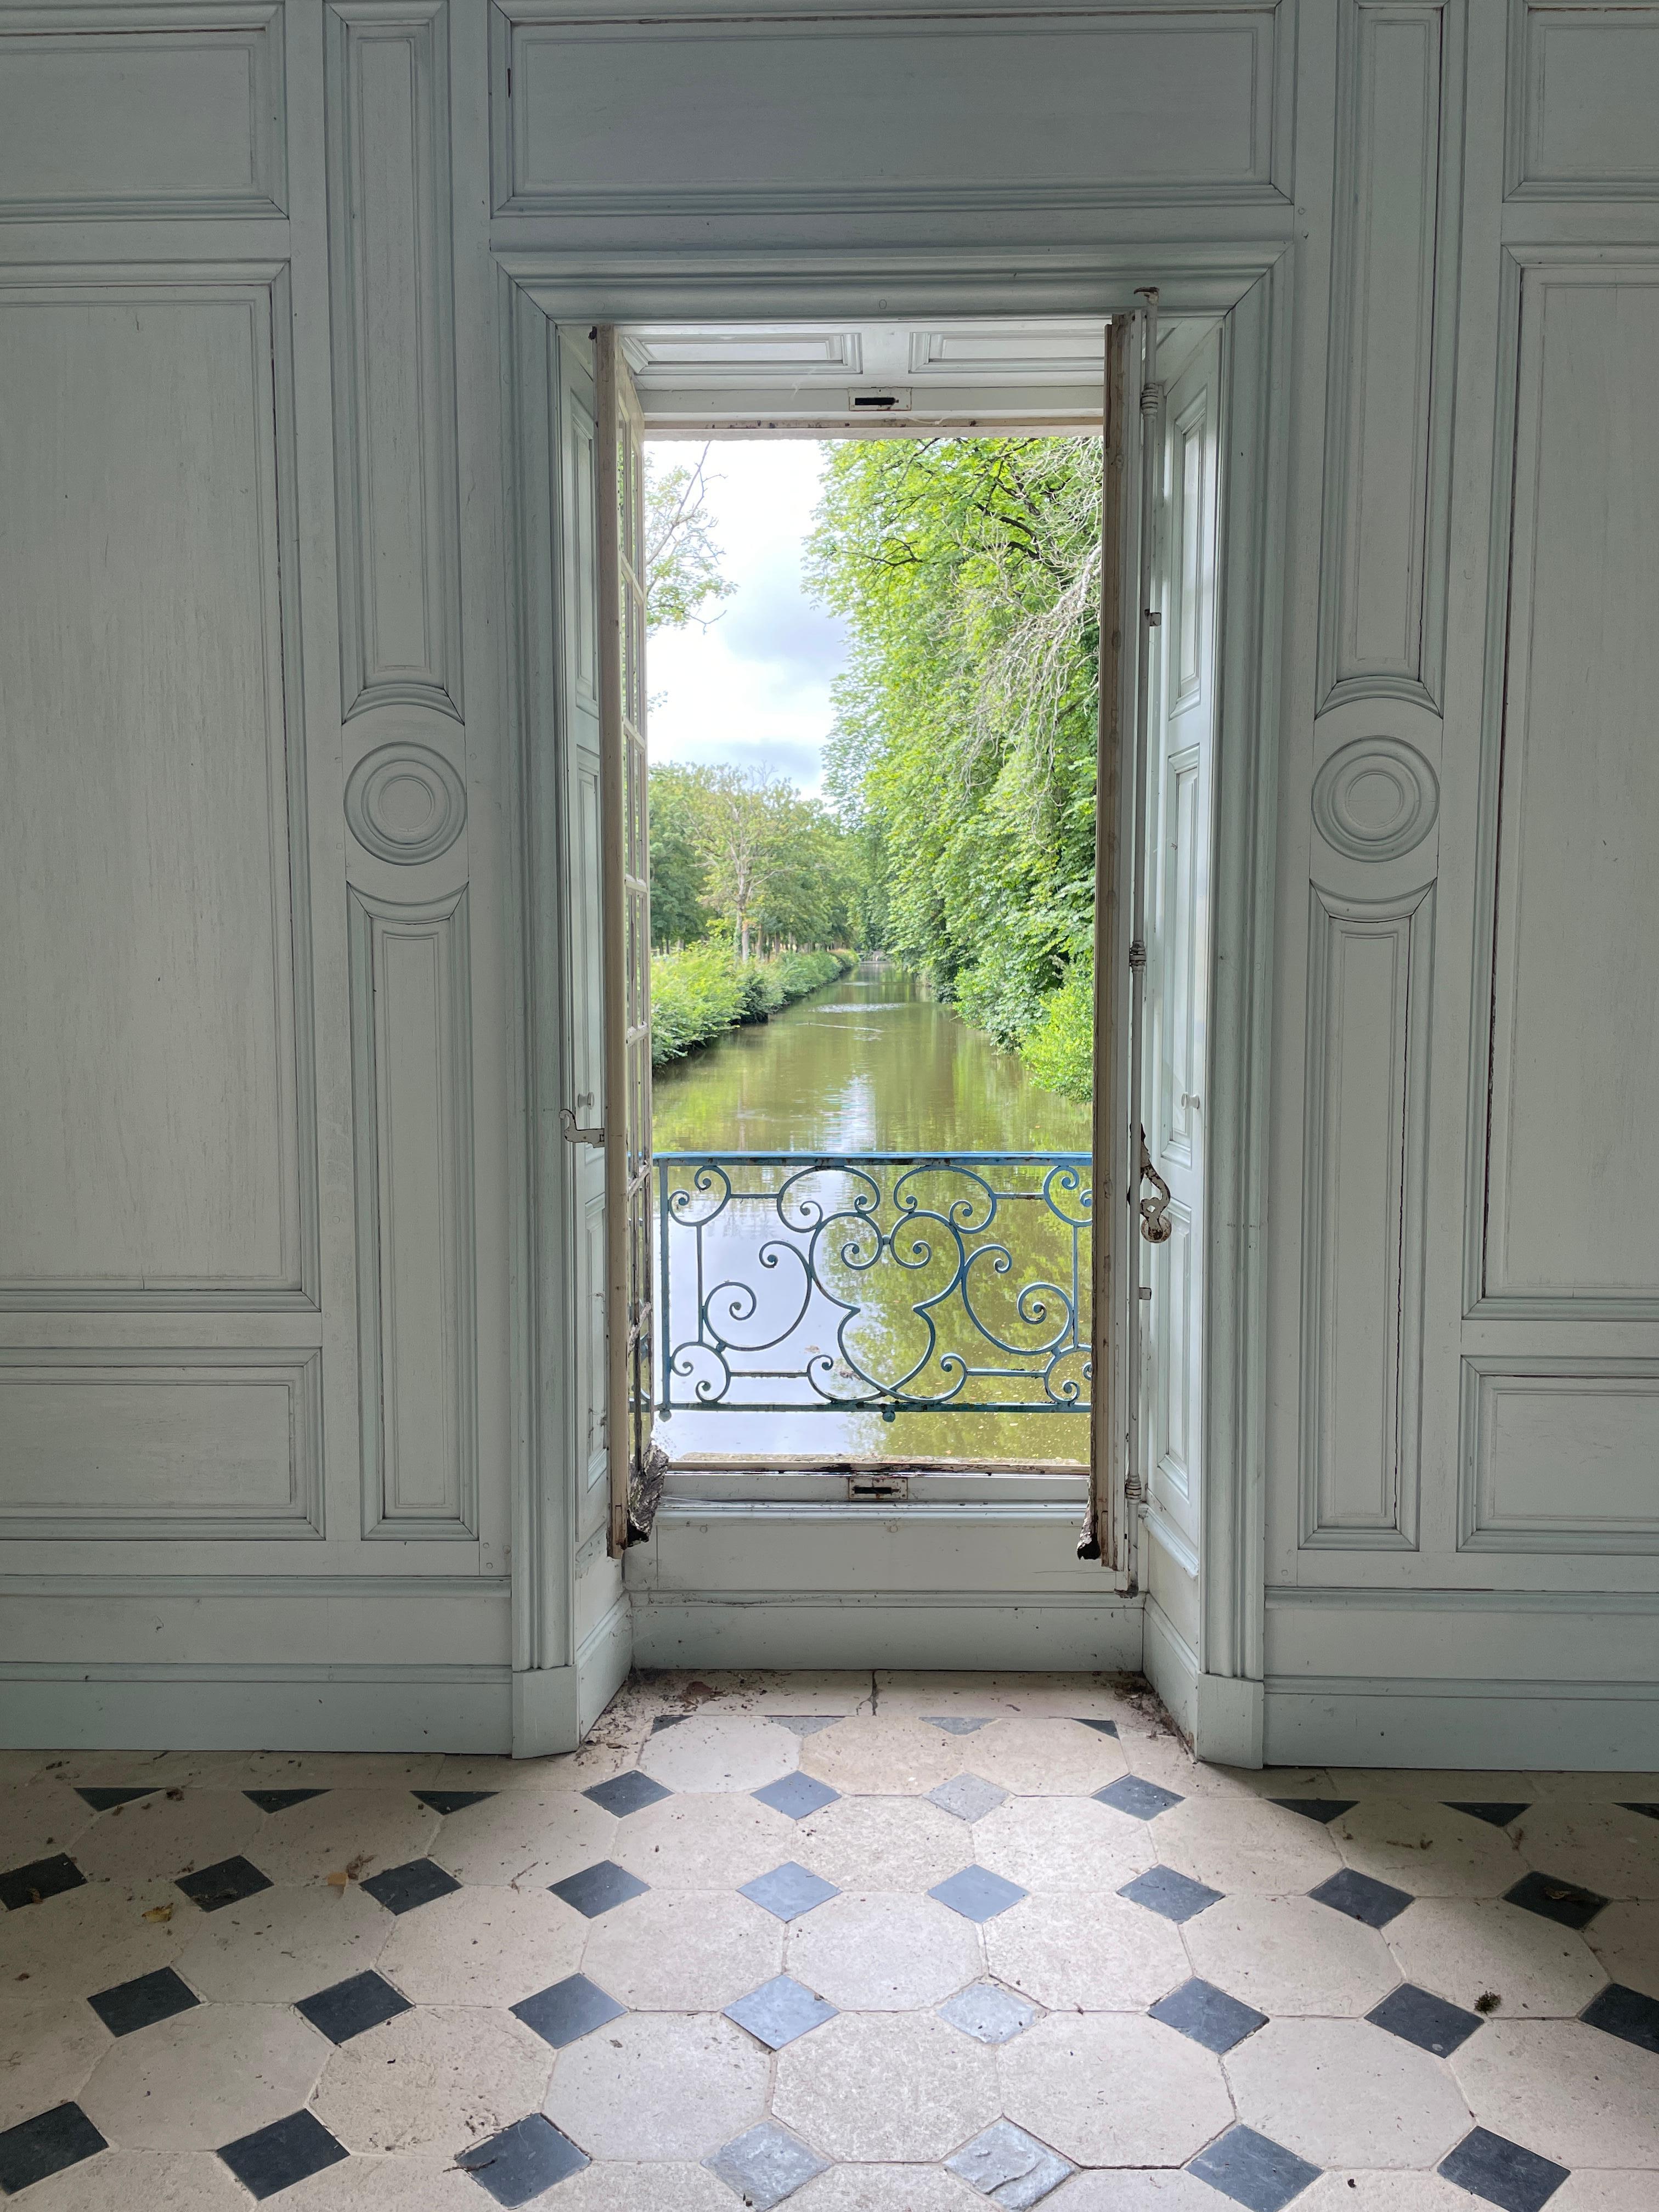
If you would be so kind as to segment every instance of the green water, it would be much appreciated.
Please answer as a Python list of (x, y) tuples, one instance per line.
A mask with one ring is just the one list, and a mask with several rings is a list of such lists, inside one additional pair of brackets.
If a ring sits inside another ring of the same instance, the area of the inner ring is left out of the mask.
[[(917, 980), (887, 964), (870, 963), (762, 1025), (738, 1030), (655, 1076), (653, 1144), (662, 1153), (1087, 1152), (1089, 1109), (1038, 1089), (1019, 1060), (970, 1028)], [(820, 1274), (858, 1312), (848, 1318), (820, 1300), (773, 1352), (753, 1351), (750, 1363), (789, 1370), (817, 1358), (832, 1396), (865, 1376), (894, 1378), (928, 1354), (927, 1318), (915, 1310), (947, 1279), (958, 1252), (948, 1221), (968, 1227), (968, 1245), (1001, 1245), (1007, 1266), (987, 1250), (971, 1268), (975, 1310), (1003, 1344), (994, 1348), (977, 1337), (951, 1296), (933, 1310), (934, 1352), (921, 1381), (935, 1391), (954, 1380), (939, 1355), (963, 1352), (972, 1365), (1010, 1358), (1024, 1366), (1053, 1334), (1061, 1303), (1087, 1275), (1088, 1235), (1074, 1240), (1065, 1214), (1079, 1206), (1059, 1186), (1060, 1217), (1040, 1196), (1046, 1165), (983, 1171), (1000, 1192), (996, 1220), (982, 1238), (972, 1235), (988, 1206), (976, 1184), (935, 1175), (908, 1187), (922, 1211), (942, 1216), (865, 1267), (854, 1200), (869, 1187), (848, 1176), (819, 1176), (796, 1185), (797, 1204), (815, 1203), (848, 1225), (816, 1255)], [(1078, 1413), (975, 1413), (975, 1401), (1031, 1395), (1030, 1379), (968, 1378), (951, 1410), (902, 1413), (890, 1423), (868, 1410), (805, 1410), (815, 1393), (788, 1377), (729, 1386), (717, 1363), (696, 1354), (677, 1395), (707, 1376), (728, 1401), (719, 1411), (677, 1411), (659, 1431), (672, 1457), (692, 1453), (884, 1454), (1002, 1458), (1086, 1458), (1087, 1419)], [(727, 1287), (714, 1303), (720, 1334), (745, 1348), (787, 1322), (803, 1276), (779, 1240), (772, 1200), (790, 1170), (746, 1170), (739, 1180), (763, 1195), (721, 1208), (704, 1239), (702, 1295)], [(696, 1335), (697, 1285), (689, 1226), (673, 1226), (669, 1236), (667, 1334), (672, 1346)], [(763, 1395), (787, 1401), (792, 1411), (730, 1411), (731, 1401)], [(1033, 1281), (1054, 1286), (1035, 1319), (1018, 1294)], [(878, 1222), (903, 1231), (887, 1170)], [(1080, 1359), (1074, 1352), (1054, 1374), (1081, 1387)], [(690, 1171), (672, 1170), (670, 1188), (690, 1190)], [(695, 1200), (687, 1223), (710, 1203)]]

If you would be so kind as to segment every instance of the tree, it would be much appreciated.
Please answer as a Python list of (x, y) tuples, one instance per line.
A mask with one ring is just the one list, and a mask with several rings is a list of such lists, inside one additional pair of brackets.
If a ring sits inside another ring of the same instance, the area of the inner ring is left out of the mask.
[(726, 765), (694, 767), (665, 763), (651, 771), (653, 939), (659, 945), (693, 942), (717, 923), (725, 926), (738, 958), (746, 959), (768, 945), (817, 948), (866, 941), (860, 929), (860, 848), (830, 808), (797, 793), (787, 781)]
[(1075, 1036), (1077, 1024), (1048, 1022), (1048, 1002), (1069, 982), (1074, 997), (1092, 957), (1093, 843), (1101, 446), (1096, 440), (1009, 438), (851, 443), (827, 448), (823, 489), (806, 565), (811, 589), (850, 624), (850, 662), (836, 685), (836, 727), (826, 756), (827, 780), (871, 872), (867, 896), (884, 942), (1006, 1046), (1020, 1047), (1044, 1029), (1043, 1080), (1053, 1080), (1055, 1037)]
[(720, 572), (720, 550), (714, 540), (707, 465), (710, 449), (706, 444), (695, 464), (659, 466), (647, 447), (645, 501), (645, 538), (647, 632), (678, 629), (714, 620), (718, 607), (736, 588)]
[(650, 832), (649, 850), (653, 947), (691, 944), (704, 938), (716, 918), (707, 901), (708, 872), (699, 848), (697, 771), (671, 763), (653, 765), (649, 773)]

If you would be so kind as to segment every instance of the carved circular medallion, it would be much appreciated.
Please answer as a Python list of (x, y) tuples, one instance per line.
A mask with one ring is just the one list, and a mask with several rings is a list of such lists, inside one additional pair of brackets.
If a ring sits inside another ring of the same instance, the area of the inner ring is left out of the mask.
[(1352, 859), (1370, 861), (1388, 860), (1408, 852), (1422, 841), (1435, 823), (1438, 803), (1437, 781), (1431, 765), (1413, 746), (1395, 738), (1378, 736), (1356, 739), (1338, 748), (1320, 770), (1313, 785), (1312, 805), (1316, 823), (1328, 844)]
[(417, 864), (438, 857), (455, 842), (465, 821), (465, 793), (454, 767), (434, 750), (413, 740), (404, 739), (382, 745), (360, 761), (347, 781), (344, 805), (349, 825), (360, 843), (380, 859), (400, 864)]

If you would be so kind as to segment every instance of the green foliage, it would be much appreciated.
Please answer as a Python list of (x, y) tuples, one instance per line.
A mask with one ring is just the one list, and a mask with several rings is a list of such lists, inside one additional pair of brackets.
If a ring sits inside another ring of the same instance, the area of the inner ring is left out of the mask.
[(659, 946), (688, 943), (722, 923), (739, 958), (768, 944), (816, 946), (864, 941), (856, 890), (860, 849), (833, 812), (817, 800), (801, 797), (788, 782), (726, 766), (692, 767), (669, 764), (652, 768), (650, 793), (653, 941)]
[(706, 445), (695, 465), (659, 465), (649, 447), (646, 452), (645, 516), (647, 631), (678, 629), (714, 619), (720, 604), (731, 596), (736, 587), (720, 573), (720, 550), (714, 541), (708, 502), (708, 481), (706, 470), (709, 450)]
[(783, 1006), (847, 973), (857, 962), (852, 951), (828, 950), (789, 952), (767, 961), (739, 961), (726, 943), (712, 940), (654, 955), (651, 972), (652, 1060), (657, 1066), (681, 1056), (741, 1023), (763, 1021)]
[[(836, 686), (836, 726), (826, 754), (830, 783), (866, 869), (860, 915), (868, 934), (957, 1000), (964, 1015), (1006, 1046), (1020, 1048), (1070, 1018), (1049, 1003), (1087, 963), (1092, 930), (1094, 799), (1098, 637), (1100, 446), (1097, 440), (1007, 438), (848, 443), (826, 448), (824, 486), (806, 567), (812, 589), (851, 629), (850, 665)], [(1039, 1048), (1044, 1069), (1061, 1069), (1048, 1044)]]
[(1036, 1081), (1044, 1088), (1085, 1103), (1092, 1096), (1094, 1023), (1092, 960), (1082, 957), (1068, 965), (1061, 985), (1043, 1000), (1041, 1015), (1022, 1039), (1021, 1050)]

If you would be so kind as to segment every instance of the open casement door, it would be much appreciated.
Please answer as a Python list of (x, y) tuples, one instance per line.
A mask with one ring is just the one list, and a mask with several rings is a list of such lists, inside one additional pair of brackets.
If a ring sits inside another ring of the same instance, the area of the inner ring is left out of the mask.
[(598, 532), (599, 563), (601, 873), (605, 1059), (605, 1303), (606, 1328), (605, 1419), (609, 1474), (609, 1549), (612, 1556), (649, 1534), (660, 1492), (664, 1456), (652, 1438), (653, 1293), (651, 1196), (650, 921), (645, 671), (646, 609), (643, 424), (641, 409), (614, 326), (602, 325), (595, 331), (599, 426)]

